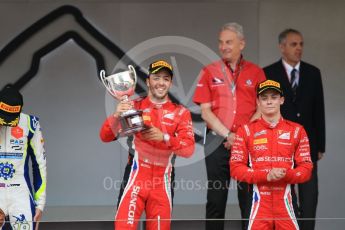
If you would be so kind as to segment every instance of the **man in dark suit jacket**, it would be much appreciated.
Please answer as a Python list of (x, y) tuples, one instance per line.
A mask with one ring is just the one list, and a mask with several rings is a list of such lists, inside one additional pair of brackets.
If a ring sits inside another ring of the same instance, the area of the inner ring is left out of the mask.
[[(325, 151), (325, 119), (323, 89), (320, 70), (314, 66), (301, 61), (303, 50), (303, 39), (302, 35), (299, 31), (292, 29), (286, 29), (279, 36), (279, 47), (282, 55), (282, 59), (275, 63), (264, 68), (265, 73), (267, 78), (280, 82), (285, 96), (285, 101), (281, 108), (282, 115), (285, 119), (293, 121), (303, 125), (308, 135), (310, 141), (311, 155), (314, 165), (312, 176), (311, 180), (298, 186), (299, 210), (300, 218), (315, 218), (318, 196), (317, 161), (321, 159)], [(315, 220), (299, 221), (300, 229), (314, 229), (315, 225)]]

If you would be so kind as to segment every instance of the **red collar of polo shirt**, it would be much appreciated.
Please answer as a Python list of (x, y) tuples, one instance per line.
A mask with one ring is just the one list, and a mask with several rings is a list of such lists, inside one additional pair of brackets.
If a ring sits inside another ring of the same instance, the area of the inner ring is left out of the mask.
[(223, 59), (223, 61), (227, 67), (228, 67), (230, 71), (234, 76), (238, 76), (244, 65), (245, 59), (244, 61), (243, 55), (241, 55), (236, 65), (235, 70), (232, 70), (231, 66), (230, 65), (228, 61), (227, 63), (227, 61)]

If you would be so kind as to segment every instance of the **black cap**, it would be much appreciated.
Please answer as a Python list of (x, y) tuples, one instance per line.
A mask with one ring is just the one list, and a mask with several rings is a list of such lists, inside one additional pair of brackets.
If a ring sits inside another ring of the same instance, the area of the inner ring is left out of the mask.
[(18, 125), (19, 121), (19, 119), (23, 104), (23, 98), (19, 91), (12, 86), (7, 86), (2, 90), (0, 92), (0, 125), (9, 126), (10, 126), (14, 127)]
[(165, 61), (163, 60), (159, 60), (154, 62), (149, 65), (149, 75), (151, 74), (155, 74), (161, 70), (164, 69), (168, 71), (171, 76), (173, 76), (173, 69), (171, 65)]
[(269, 89), (272, 89), (276, 91), (282, 96), (283, 96), (283, 92), (279, 82), (278, 82), (271, 80), (266, 80), (262, 82), (261, 82), (258, 87), (257, 90), (257, 95), (259, 95), (265, 91)]

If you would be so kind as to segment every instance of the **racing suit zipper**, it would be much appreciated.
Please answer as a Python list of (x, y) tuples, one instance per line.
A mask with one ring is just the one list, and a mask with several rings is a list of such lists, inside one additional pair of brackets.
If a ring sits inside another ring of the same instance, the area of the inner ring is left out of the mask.
[[(274, 147), (274, 141), (273, 136), (274, 138), (274, 133), (272, 129), (270, 128), (268, 128), (269, 138), (267, 139), (271, 140), (269, 142), (270, 155), (271, 159), (274, 155), (275, 148)], [(272, 183), (269, 187), (270, 187), (270, 191), (271, 195), (270, 194), (271, 209), (271, 213), (273, 214), (274, 208), (273, 205), (274, 207), (273, 200), (274, 202), (274, 197), (273, 197), (274, 195), (272, 191), (273, 187)], [(271, 169), (269, 170), (272, 170), (273, 166), (273, 162), (271, 161)], [(273, 218), (273, 216), (272, 214), (272, 218)]]
[[(272, 129), (272, 139), (273, 147), (274, 159), (277, 159), (278, 155), (279, 155), (278, 152), (277, 134), (277, 132), (279, 132), (274, 129)], [(272, 210), (274, 222), (274, 227), (275, 225), (275, 223), (276, 213), (273, 211), (276, 210), (274, 202), (275, 198), (274, 196), (275, 194), (276, 193), (272, 192)], [(277, 161), (273, 161), (272, 163), (272, 167), (277, 167), (278, 165)]]
[[(3, 151), (4, 157), (3, 159), (5, 160), (7, 156), (6, 157), (7, 153), (7, 144), (8, 146), (7, 139), (7, 126), (3, 126), (4, 130), (4, 145), (3, 143), (4, 149)], [(5, 186), (4, 188), (6, 199), (8, 199), (7, 196), (7, 184), (4, 179)]]
[(3, 126), (4, 128), (4, 154), (8, 153), (7, 152), (7, 126)]

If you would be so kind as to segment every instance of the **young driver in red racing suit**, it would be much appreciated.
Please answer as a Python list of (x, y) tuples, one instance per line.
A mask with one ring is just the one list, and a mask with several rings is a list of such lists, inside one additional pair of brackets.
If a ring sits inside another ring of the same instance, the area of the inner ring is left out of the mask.
[(303, 127), (296, 123), (283, 119), (280, 113), (280, 106), (284, 101), (283, 93), (278, 82), (267, 80), (260, 84), (257, 90), (257, 104), (262, 114), (261, 118), (247, 125), (242, 126), (237, 132), (234, 144), (231, 151), (230, 168), (232, 177), (240, 181), (244, 181), (253, 185), (253, 193), (248, 226), (248, 229), (299, 229), (292, 203), (291, 189), (289, 185), (293, 184), (306, 182), (310, 178), (313, 165), (311, 161), (310, 154), (309, 140)]
[(164, 61), (160, 60), (151, 64), (149, 68), (149, 75), (146, 81), (148, 88), (148, 96), (131, 102), (120, 102), (117, 107), (116, 112), (105, 121), (101, 129), (100, 136), (103, 141), (107, 142), (116, 140), (120, 127), (119, 120), (119, 114), (132, 108), (143, 111), (143, 119), (145, 124), (151, 128), (135, 134), (132, 147), (135, 152), (128, 182), (121, 198), (115, 219), (115, 229), (137, 229), (138, 220), (145, 209), (147, 222), (147, 229), (170, 229), (170, 221), (172, 212), (171, 183), (171, 175), (172, 165), (171, 160), (174, 154), (178, 156), (189, 157), (193, 154), (195, 142), (190, 112), (183, 106), (172, 103), (168, 97), (168, 91), (172, 83), (172, 78), (173, 74), (171, 65)]

